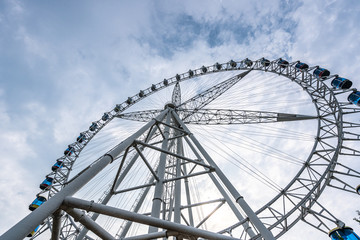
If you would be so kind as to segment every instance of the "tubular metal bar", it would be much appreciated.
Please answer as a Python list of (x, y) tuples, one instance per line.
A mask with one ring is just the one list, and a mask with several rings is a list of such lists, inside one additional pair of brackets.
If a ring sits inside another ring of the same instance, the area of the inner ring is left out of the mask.
[(149, 122), (131, 136), (118, 145), (108, 153), (101, 157), (99, 160), (71, 183), (64, 188), (34, 211), (20, 221), (0, 237), (1, 240), (14, 239), (21, 239), (25, 238), (28, 234), (30, 232), (43, 222), (46, 218), (55, 212), (61, 205), (65, 197), (73, 195), (75, 193), (83, 186), (95, 176), (123, 151), (128, 147), (149, 128), (156, 123), (157, 120), (161, 120), (167, 114), (169, 110), (166, 109), (155, 119)]
[[(174, 215), (174, 222), (179, 223), (180, 223), (181, 219), (181, 208), (180, 210), (181, 204), (181, 181), (180, 179), (175, 181), (175, 196)], [(176, 160), (176, 177), (179, 178), (181, 177), (181, 160), (182, 159), (178, 158)], [(177, 154), (180, 155), (184, 155), (183, 153), (183, 149), (182, 140), (180, 137), (178, 140), (177, 138)], [(181, 103), (180, 101), (179, 105)]]
[(196, 228), (200, 227), (204, 222), (206, 222), (218, 209), (226, 202), (224, 201), (219, 204), (218, 205), (214, 210), (210, 213), (201, 221), (200, 221), (196, 227)]
[(87, 211), (91, 211), (114, 217), (136, 222), (156, 227), (157, 228), (163, 228), (172, 231), (188, 235), (205, 238), (206, 239), (212, 239), (216, 240), (220, 239), (225, 240), (240, 240), (235, 238), (215, 233), (200, 229), (197, 229), (193, 227), (187, 226), (181, 224), (175, 223), (160, 219), (151, 217), (120, 209), (114, 207), (106, 206), (99, 204), (71, 197), (66, 197), (64, 201), (64, 205), (70, 207), (82, 209)]
[[(221, 194), (225, 198), (227, 203), (240, 222), (244, 220), (245, 219), (242, 215), (237, 207), (228, 194), (219, 182), (217, 178), (211, 173), (209, 173), (209, 176)], [(256, 235), (250, 226), (248, 222), (244, 222), (242, 225), (245, 230), (249, 235), (251, 237), (255, 237)], [(199, 154), (193, 145), (187, 137), (185, 137), (185, 139), (189, 146), (196, 156), (197, 158), (201, 158)]]
[(189, 174), (185, 176), (176, 177), (164, 180), (163, 182), (165, 183), (173, 181), (177, 181), (185, 178), (188, 178), (201, 175), (206, 174), (208, 174), (216, 170), (213, 169), (211, 170), (207, 170), (191, 174)]
[[(133, 211), (133, 212), (138, 213), (149, 191), (151, 186), (148, 187), (147, 186), (143, 193), (136, 205)], [(131, 221), (127, 221), (124, 228), (123, 229), (120, 236), (120, 240), (122, 238), (125, 238), (126, 235), (129, 230), (132, 223)], [(154, 177), (153, 177), (147, 182), (149, 183), (153, 183), (154, 181)], [(171, 143), (170, 145), (170, 149), (172, 147)], [(149, 215), (151, 214), (150, 212)]]
[(293, 121), (317, 119), (317, 116), (311, 116), (295, 114), (273, 112), (241, 110), (221, 109), (181, 109), (177, 112), (182, 116), (189, 116), (183, 121), (187, 124), (206, 124), (211, 125), (226, 124), (224, 125), (233, 124), (248, 124), (267, 123), (278, 122)]
[[(140, 198), (133, 211), (134, 213), (138, 213), (150, 189), (150, 187), (147, 187)], [(120, 239), (125, 237), (128, 231), (129, 230), (132, 223), (133, 222), (129, 221), (127, 222), (126, 222), (125, 226), (122, 231), (120, 237)], [(153, 182), (154, 180), (153, 176), (149, 181), (149, 182)]]
[[(139, 156), (139, 154), (135, 154), (118, 178), (117, 176), (114, 181), (114, 185), (112, 187), (113, 190), (116, 190), (119, 186), (134, 164), (138, 158)], [(145, 140), (145, 142), (148, 142), (156, 132), (156, 128), (154, 128), (154, 124), (153, 126), (151, 126), (148, 134)], [(82, 240), (85, 236), (86, 235), (88, 230), (85, 228), (83, 228), (77, 237), (76, 240)], [(109, 192), (102, 201), (101, 204), (102, 204), (106, 205), (110, 200), (113, 194), (112, 192)], [(96, 221), (97, 217), (98, 219), (99, 214), (95, 213), (91, 216), (92, 221), (93, 220)]]
[[(157, 170), (158, 177), (159, 181), (155, 185), (153, 201), (151, 215), (152, 217), (159, 218), (160, 216), (161, 205), (163, 201), (162, 199), (163, 191), (163, 182), (165, 174), (166, 160), (167, 156), (163, 151), (160, 156), (159, 164)], [(167, 150), (168, 148), (168, 140), (170, 132), (169, 133), (169, 128), (167, 125), (164, 130), (164, 140), (162, 144), (162, 150)], [(148, 233), (157, 232), (158, 230), (157, 228), (153, 226), (149, 226), (149, 228)], [(166, 117), (166, 124), (170, 124), (170, 114), (168, 110)]]
[[(192, 141), (202, 154), (210, 165), (214, 168), (217, 175), (224, 184), (236, 201), (244, 211), (249, 218), (249, 219), (259, 231), (262, 237), (266, 240), (275, 240), (275, 239), (271, 232), (267, 229), (254, 212), (250, 207), (245, 201), (243, 197), (242, 197), (220, 169), (205, 150), (192, 133), (188, 135)], [(178, 116), (175, 111), (171, 111), (172, 115), (176, 118), (177, 122), (187, 131), (190, 132), (188, 128)]]
[(134, 145), (134, 149), (135, 148), (137, 152), (140, 156), (150, 171), (156, 180), (159, 181), (159, 179), (157, 175), (149, 163), (146, 159), (145, 157), (136, 145)]
[[(181, 210), (188, 208), (190, 208), (204, 205), (213, 203), (222, 202), (226, 201), (226, 199), (222, 198), (220, 199), (219, 199), (207, 201), (202, 202), (189, 205), (181, 206), (180, 207)], [(148, 213), (143, 213), (143, 215), (149, 215), (152, 213), (150, 212), (146, 212)], [(173, 211), (174, 208), (166, 210), (167, 211)], [(160, 211), (162, 212), (165, 210)]]
[(170, 236), (175, 236), (179, 234), (175, 232), (165, 231), (161, 231), (163, 232), (158, 232), (147, 234), (141, 235), (125, 238), (119, 238), (122, 240), (147, 240), (161, 238), (166, 238)]
[(78, 221), (82, 224), (88, 229), (90, 230), (98, 236), (103, 239), (108, 240), (114, 240), (115, 238), (104, 229), (100, 226), (94, 221), (89, 217), (87, 216), (82, 212), (78, 210), (74, 209), (66, 209), (64, 210), (76, 220), (74, 221)]
[(118, 194), (126, 192), (135, 190), (147, 187), (150, 187), (155, 185), (155, 183), (147, 183), (149, 184), (145, 184), (134, 187), (123, 189), (112, 193), (114, 194)]
[(53, 215), (52, 228), (52, 232), (51, 239), (54, 240), (58, 240), (59, 238), (60, 231), (61, 227), (61, 218), (62, 212), (61, 210), (57, 210)]
[(139, 144), (140, 144), (146, 147), (148, 147), (161, 152), (183, 159), (187, 161), (195, 164), (200, 165), (209, 169), (212, 169), (212, 167), (203, 163), (202, 161), (198, 160), (199, 161), (193, 160), (191, 159), (174, 153), (163, 149), (161, 148), (156, 147), (152, 145), (148, 144), (138, 141), (135, 142)]
[[(186, 195), (187, 205), (191, 205), (191, 199), (190, 195), (189, 182), (188, 178), (186, 178), (184, 179), (185, 191)], [(190, 224), (190, 226), (194, 227), (194, 223), (193, 219), (192, 208), (190, 208), (192, 207), (188, 208), (188, 212)], [(182, 167), (183, 167), (183, 171), (184, 175), (187, 175), (187, 169), (186, 164), (183, 164)], [(184, 160), (182, 160), (182, 163), (184, 163)], [(185, 220), (185, 217), (182, 218)]]

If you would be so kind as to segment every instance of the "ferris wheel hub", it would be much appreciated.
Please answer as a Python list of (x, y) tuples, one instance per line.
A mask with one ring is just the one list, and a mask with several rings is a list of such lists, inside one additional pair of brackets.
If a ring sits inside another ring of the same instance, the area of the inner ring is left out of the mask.
[(176, 106), (173, 102), (169, 102), (165, 104), (164, 109), (170, 108), (175, 109), (176, 107)]

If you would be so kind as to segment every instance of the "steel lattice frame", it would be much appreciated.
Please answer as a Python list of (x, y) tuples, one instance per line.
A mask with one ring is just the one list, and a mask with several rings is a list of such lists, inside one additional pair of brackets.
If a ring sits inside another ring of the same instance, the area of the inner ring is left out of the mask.
[[(69, 177), (72, 166), (83, 149), (100, 130), (116, 117), (147, 122), (159, 114), (161, 110), (153, 110), (129, 113), (123, 113), (126, 109), (159, 90), (176, 84), (174, 93), (180, 92), (179, 83), (188, 79), (204, 75), (227, 71), (252, 71), (257, 70), (274, 73), (288, 78), (299, 85), (309, 94), (317, 110), (318, 128), (317, 136), (311, 153), (299, 172), (279, 194), (255, 213), (258, 217), (273, 234), (277, 238), (281, 236), (289, 229), (300, 220), (305, 220), (309, 214), (315, 217), (319, 223), (307, 222), (322, 231), (327, 232), (329, 228), (327, 220), (339, 226), (344, 225), (321, 205), (317, 201), (326, 186), (330, 186), (355, 193), (355, 188), (340, 178), (344, 175), (360, 179), (360, 173), (338, 162), (340, 155), (360, 156), (360, 151), (346, 145), (344, 141), (356, 141), (360, 140), (360, 135), (352, 132), (351, 128), (360, 127), (360, 124), (343, 120), (346, 114), (358, 113), (359, 109), (348, 103), (338, 102), (336, 95), (349, 92), (353, 90), (335, 90), (324, 84), (336, 76), (330, 76), (326, 79), (315, 78), (310, 72), (317, 67), (311, 67), (306, 70), (300, 70), (295, 67), (296, 61), (285, 66), (278, 65), (278, 59), (271, 62), (266, 66), (262, 64), (262, 59), (256, 60), (252, 66), (247, 65), (246, 59), (236, 62), (232, 61), (188, 71), (153, 85), (117, 105), (115, 109), (108, 112), (109, 119), (96, 121), (98, 128), (94, 131), (89, 130), (82, 133), (87, 137), (82, 143), (75, 142), (69, 145), (75, 148), (74, 155), (59, 158), (63, 163), (63, 167), (55, 172), (49, 174), (55, 181), (51, 188), (40, 193), (48, 192), (50, 198), (56, 195), (65, 186), (72, 182)], [(205, 106), (239, 81), (248, 72), (245, 72), (227, 80), (183, 103), (178, 102), (175, 108), (182, 121), (187, 124), (243, 124), (279, 121), (288, 121), (315, 118), (310, 116), (290, 115), (281, 113), (219, 109), (206, 109)], [(62, 218), (60, 239), (67, 239), (77, 236), (80, 229), (72, 218), (79, 219), (79, 213), (69, 210)], [(241, 226), (248, 226), (250, 220), (246, 218), (218, 233), (229, 235)], [(50, 216), (35, 237), (53, 225), (53, 221)], [(348, 170), (344, 172), (334, 168), (338, 165)], [(252, 239), (261, 238), (261, 234), (257, 232)], [(141, 155), (141, 150), (137, 149), (137, 153)], [(175, 94), (172, 99), (180, 97)], [(209, 172), (213, 171), (209, 166)], [(72, 199), (68, 199), (69, 205)], [(172, 198), (171, 194), (167, 197)]]

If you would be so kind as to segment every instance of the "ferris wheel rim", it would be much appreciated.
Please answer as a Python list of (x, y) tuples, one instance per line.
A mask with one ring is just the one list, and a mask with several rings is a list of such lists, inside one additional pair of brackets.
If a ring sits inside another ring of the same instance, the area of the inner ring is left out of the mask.
[[(116, 111), (113, 109), (105, 113), (110, 114), (109, 118), (105, 121), (101, 119), (93, 122), (99, 123), (100, 127), (91, 135), (90, 130), (84, 131), (90, 135), (88, 141), (79, 148), (76, 158), (72, 163), (75, 163), (81, 152), (92, 139), (99, 132), (118, 115), (130, 107), (160, 90), (176, 84), (177, 82), (181, 82), (193, 78), (214, 73), (227, 71), (252, 70), (256, 70), (278, 74), (288, 78), (293, 81), (297, 81), (289, 76), (270, 69), (270, 67), (261, 67), (260, 64), (260, 59), (255, 61), (254, 65), (251, 67), (246, 66), (244, 62), (247, 58), (241, 61), (236, 61), (236, 67), (231, 67), (232, 61), (220, 64), (222, 69), (218, 69), (218, 63), (205, 67), (204, 65), (200, 68), (179, 74), (153, 85), (146, 89), (142, 90), (137, 94), (129, 98), (120, 104), (115, 105), (117, 106), (121, 106), (120, 110)], [(333, 161), (328, 166), (325, 172), (322, 174), (321, 181), (323, 180), (328, 172), (336, 166), (337, 159), (342, 143), (341, 137), (342, 131), (342, 120), (341, 107), (332, 90), (320, 79), (316, 79), (316, 81), (330, 92), (335, 100), (340, 112), (341, 121), (340, 122), (338, 138), (339, 139), (338, 144), (336, 147), (336, 151), (333, 156)], [(265, 210), (267, 205), (269, 206), (282, 196), (284, 196), (285, 192), (281, 192), (256, 212), (258, 214)], [(292, 183), (296, 182), (296, 177), (300, 176), (301, 172), (305, 170), (306, 166), (305, 164), (298, 173), (289, 183), (284, 189), (289, 189)], [(321, 183), (319, 180), (318, 182), (307, 195), (307, 196), (303, 198), (302, 203), (306, 200), (310, 198), (310, 196)], [(318, 127), (317, 138), (312, 149), (315, 149), (318, 143), (320, 124), (321, 119), (318, 119)], [(306, 88), (305, 90), (313, 100), (315, 99), (311, 93), (309, 92), (310, 90)], [(314, 153), (314, 150), (312, 150), (306, 162), (310, 161), (311, 157)], [(317, 105), (317, 101), (314, 101), (315, 106), (319, 116), (319, 106)], [(316, 199), (319, 197), (326, 186), (324, 183), (321, 187), (322, 190)], [(275, 65), (278, 61), (278, 60), (271, 61), (269, 66)], [(69, 175), (65, 178), (63, 184), (67, 184)], [(255, 64), (259, 64), (260, 67), (255, 68)], [(297, 82), (300, 86), (304, 87), (298, 82)], [(291, 63), (289, 65), (296, 63), (297, 62)], [(301, 219), (298, 217), (297, 221)], [(194, 73), (192, 75), (190, 71)], [(298, 208), (294, 209), (294, 211)]]

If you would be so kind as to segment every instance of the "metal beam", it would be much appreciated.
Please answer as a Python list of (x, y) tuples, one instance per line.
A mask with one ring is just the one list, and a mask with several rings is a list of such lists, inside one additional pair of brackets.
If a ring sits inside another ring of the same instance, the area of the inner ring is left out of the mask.
[(212, 239), (216, 240), (220, 239), (225, 240), (240, 240), (235, 238), (231, 237), (192, 227), (183, 225), (152, 217), (146, 216), (132, 212), (120, 209), (114, 207), (106, 206), (99, 204), (71, 197), (67, 197), (64, 201), (64, 205), (70, 207), (82, 209), (87, 211), (91, 211), (100, 213), (106, 215), (140, 223), (156, 227), (157, 228), (161, 228), (176, 232), (183, 233), (181, 234), (205, 238), (206, 239)]
[(174, 236), (178, 235), (178, 233), (169, 231), (161, 231), (163, 232), (158, 232), (147, 234), (141, 235), (125, 238), (119, 238), (122, 240), (146, 240), (162, 238), (166, 238), (170, 236)]
[(63, 201), (67, 196), (71, 196), (75, 193), (95, 176), (118, 156), (123, 151), (128, 147), (147, 130), (153, 125), (155, 124), (157, 120), (161, 120), (168, 112), (168, 110), (164, 110), (157, 118), (149, 122), (131, 136), (122, 142), (118, 145), (112, 150), (108, 153), (103, 156), (96, 162), (64, 188), (34, 211), (20, 221), (0, 237), (1, 240), (10, 239), (23, 239), (49, 216), (59, 209)]
[(158, 182), (159, 180), (159, 179), (157, 175), (154, 170), (153, 170), (151, 166), (143, 154), (135, 144), (134, 147), (140, 156), (141, 158), (144, 162), (154, 177)]
[(94, 221), (89, 217), (85, 215), (85, 213), (75, 209), (65, 209), (66, 212), (73, 217), (75, 221), (79, 221), (82, 224), (88, 229), (94, 233), (101, 238), (105, 240), (114, 240), (115, 238), (104, 229), (100, 226)]
[(225, 109), (180, 109), (176, 111), (186, 124), (197, 124), (216, 125), (220, 124), (224, 125), (235, 124), (248, 124), (269, 123), (278, 122), (293, 121), (306, 120), (317, 119), (317, 116), (311, 116), (298, 114), (280, 113), (276, 112), (258, 111), (241, 110)]
[[(158, 180), (155, 186), (153, 201), (151, 215), (152, 217), (159, 218), (160, 216), (161, 205), (163, 201), (162, 197), (163, 193), (163, 182), (165, 173), (166, 163), (167, 153), (166, 155), (163, 151), (160, 156), (160, 159), (157, 171)], [(162, 150), (166, 151), (168, 148), (169, 128), (168, 126), (165, 126), (164, 133), (164, 139), (162, 145)], [(148, 233), (158, 232), (158, 228), (153, 226), (149, 226), (149, 230)], [(168, 112), (166, 116), (166, 124), (170, 124), (170, 118), (171, 116), (169, 112)]]
[(52, 228), (52, 232), (51, 239), (54, 240), (58, 240), (59, 238), (60, 231), (61, 227), (61, 222), (62, 212), (61, 210), (57, 210), (53, 215)]
[(170, 151), (166, 150), (162, 148), (155, 147), (155, 146), (138, 141), (135, 142), (138, 143), (146, 147), (151, 148), (153, 149), (161, 152), (175, 157), (180, 158), (187, 161), (195, 164), (200, 165), (206, 168), (211, 169), (212, 169), (212, 167), (203, 163), (203, 162), (199, 160), (195, 160), (185, 157), (181, 155), (176, 154)]
[[(129, 162), (122, 173), (119, 172), (120, 176), (119, 176), (114, 179), (114, 183), (111, 189), (112, 189), (105, 197), (102, 201), (101, 204), (102, 204), (106, 205), (110, 200), (112, 196), (113, 195), (112, 190), (116, 190), (119, 186), (134, 164), (139, 156), (139, 154), (135, 154)], [(150, 140), (155, 133), (157, 128), (153, 126), (151, 126), (147, 138), (146, 136), (145, 142), (151, 141)], [(78, 235), (76, 239), (77, 240), (82, 240), (85, 236), (88, 230), (85, 228), (83, 228)], [(95, 213), (91, 216), (92, 220), (96, 221), (97, 217), (98, 219), (99, 214)]]
[[(267, 229), (254, 212), (239, 193), (216, 164), (198, 141), (193, 134), (188, 135), (192, 141), (199, 150), (206, 160), (215, 170), (216, 174), (223, 183), (234, 198), (235, 200), (245, 212), (249, 219), (253, 224), (259, 231), (262, 237), (266, 240), (275, 240), (275, 239), (271, 232)], [(184, 123), (174, 111), (171, 112), (178, 122), (186, 131), (191, 132)]]
[[(226, 201), (233, 212), (237, 218), (240, 222), (244, 220), (246, 220), (245, 219), (237, 207), (223, 187), (215, 176), (211, 173), (209, 173), (209, 176), (221, 194), (226, 200)], [(245, 230), (250, 237), (252, 237), (256, 236), (256, 235), (253, 230), (250, 226), (248, 222), (244, 222), (242, 225)], [(196, 157), (200, 158), (200, 155), (191, 142), (186, 136), (185, 139), (187, 143), (196, 156)]]

